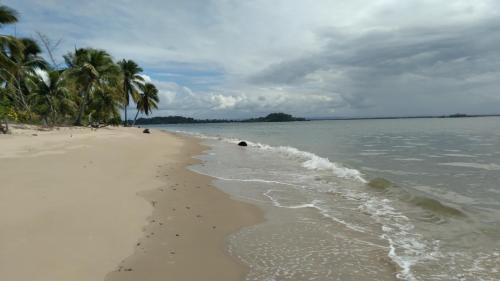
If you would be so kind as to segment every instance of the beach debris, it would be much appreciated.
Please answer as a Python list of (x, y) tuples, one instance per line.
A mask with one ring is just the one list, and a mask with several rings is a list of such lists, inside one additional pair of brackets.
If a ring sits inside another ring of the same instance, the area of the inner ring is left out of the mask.
[(145, 129), (144, 128), (143, 133), (148, 134), (150, 134), (150, 130), (149, 129)]
[(248, 146), (246, 142), (244, 141), (240, 141), (238, 144), (238, 146)]

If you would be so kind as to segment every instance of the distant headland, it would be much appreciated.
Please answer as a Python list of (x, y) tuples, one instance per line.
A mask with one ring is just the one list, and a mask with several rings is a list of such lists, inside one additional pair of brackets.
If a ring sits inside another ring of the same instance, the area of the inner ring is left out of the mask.
[(222, 123), (245, 122), (284, 122), (303, 121), (307, 121), (307, 119), (299, 117), (295, 117), (289, 114), (283, 113), (271, 113), (264, 117), (253, 118), (247, 119), (238, 120), (226, 119), (195, 119), (190, 117), (176, 116), (157, 117), (147, 118), (140, 118), (136, 121), (135, 125), (143, 125), (166, 124), (186, 124), (209, 123)]

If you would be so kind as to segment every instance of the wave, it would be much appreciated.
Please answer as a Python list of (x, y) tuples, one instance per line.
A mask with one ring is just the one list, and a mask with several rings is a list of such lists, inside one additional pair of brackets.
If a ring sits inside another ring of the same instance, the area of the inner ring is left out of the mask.
[[(361, 172), (355, 169), (346, 167), (341, 164), (334, 162), (332, 162), (327, 158), (322, 157), (310, 152), (300, 150), (294, 147), (288, 146), (273, 146), (256, 142), (246, 141), (247, 145), (250, 147), (257, 148), (265, 151), (276, 152), (289, 158), (301, 161), (302, 168), (303, 167), (310, 170), (323, 171), (330, 171), (334, 175), (341, 178), (356, 180), (363, 183), (367, 183)], [(175, 131), (173, 132), (195, 136), (202, 139), (219, 140), (227, 143), (238, 144), (241, 140), (235, 138), (219, 137), (208, 136), (203, 134), (184, 131)]]
[(437, 199), (432, 198), (428, 196), (422, 195), (418, 195), (414, 194), (409, 191), (402, 188), (383, 178), (376, 178), (367, 183), (367, 185), (375, 189), (383, 191), (390, 193), (398, 199), (402, 201), (419, 207), (427, 211), (429, 211), (437, 215), (453, 216), (460, 217), (466, 217), (465, 213), (459, 209), (451, 206), (449, 206)]

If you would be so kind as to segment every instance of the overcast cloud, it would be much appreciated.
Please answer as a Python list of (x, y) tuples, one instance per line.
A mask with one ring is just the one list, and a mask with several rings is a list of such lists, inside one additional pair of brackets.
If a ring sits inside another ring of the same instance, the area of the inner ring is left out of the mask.
[(461, 1), (457, 0), (437, 1), (426, 0), (320, 1), (263, 0), (243, 1), (220, 0), (204, 1), (128, 1), (15, 0), (2, 2), (21, 12), (21, 23), (6, 30), (25, 36), (34, 36), (34, 31), (40, 31), (55, 39), (63, 38), (63, 43), (58, 51), (60, 55), (74, 48), (90, 46), (109, 50), (116, 59), (127, 58), (134, 59), (144, 67), (145, 73), (159, 87), (161, 94), (161, 109), (154, 115), (170, 115), (175, 114), (205, 118), (243, 118), (281, 111), (308, 117), (345, 116), (389, 116), (464, 113), (500, 113), (500, 1), (488, 0)]

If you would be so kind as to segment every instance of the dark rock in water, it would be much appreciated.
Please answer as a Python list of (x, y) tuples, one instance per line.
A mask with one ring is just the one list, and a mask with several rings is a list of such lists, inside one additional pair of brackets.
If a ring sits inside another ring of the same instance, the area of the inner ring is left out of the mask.
[(244, 141), (242, 141), (238, 143), (238, 146), (247, 146), (247, 143)]
[(143, 133), (148, 134), (150, 134), (150, 130), (149, 129), (145, 129), (144, 128)]

